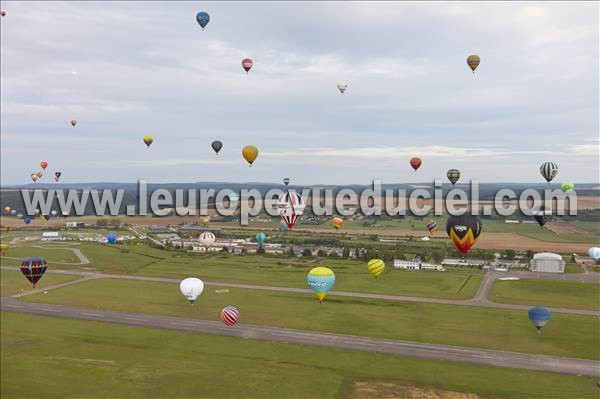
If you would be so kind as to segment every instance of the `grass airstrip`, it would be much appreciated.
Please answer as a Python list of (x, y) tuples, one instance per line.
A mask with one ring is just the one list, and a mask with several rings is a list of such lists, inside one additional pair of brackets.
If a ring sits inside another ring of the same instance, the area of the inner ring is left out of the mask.
[(459, 392), (474, 393), (486, 398), (545, 399), (572, 398), (585, 399), (597, 398), (596, 378), (592, 378), (496, 367), (447, 362), (290, 344), (266, 342), (146, 328), (2, 312), (1, 377), (0, 394), (3, 399), (22, 398), (67, 398), (72, 397), (101, 398), (196, 397), (225, 398), (345, 398), (355, 381), (397, 381)]

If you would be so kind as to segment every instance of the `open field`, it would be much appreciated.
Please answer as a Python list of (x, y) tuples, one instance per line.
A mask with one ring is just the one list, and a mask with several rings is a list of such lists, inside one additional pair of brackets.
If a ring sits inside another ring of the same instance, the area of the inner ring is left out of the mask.
[(407, 340), (512, 351), (596, 359), (600, 356), (600, 344), (596, 338), (600, 332), (596, 317), (565, 314), (555, 314), (550, 325), (540, 334), (532, 327), (525, 311), (517, 311), (475, 307), (349, 298), (330, 296), (321, 304), (310, 294), (298, 294), (229, 288), (227, 293), (218, 293), (219, 288), (208, 286), (194, 305), (189, 305), (180, 293), (177, 284), (118, 280), (93, 280), (51, 291), (46, 295), (30, 295), (21, 299), (29, 302), (60, 304), (106, 310), (112, 310), (214, 320), (218, 320), (220, 310), (226, 305), (234, 305), (240, 309), (242, 323), (250, 324)]
[(533, 304), (554, 307), (576, 308), (581, 309), (600, 310), (600, 284), (587, 282), (558, 281), (546, 280), (523, 279), (516, 281), (504, 281), (496, 280), (491, 293), (489, 299), (495, 302), (526, 305)]
[[(355, 380), (383, 379), (433, 387), (445, 390), (472, 393), (485, 397), (558, 399), (567, 397), (596, 398), (595, 378), (590, 378), (476, 365), (427, 360), (297, 345), (256, 341), (153, 329), (16, 314), (2, 312), (2, 355), (1, 398), (98, 397), (141, 398), (156, 397), (266, 398), (285, 397), (305, 398), (309, 397), (330, 398), (344, 397)], [(23, 384), (23, 375), (37, 383)]]
[(8, 258), (14, 258), (23, 259), (30, 256), (40, 256), (45, 258), (49, 263), (56, 262), (79, 263), (79, 258), (69, 249), (69, 245), (65, 243), (62, 243), (58, 245), (54, 244), (49, 245), (45, 243), (39, 243), (41, 244), (23, 245), (11, 245), (7, 253), (1, 259), (1, 264), (4, 265), (20, 264), (20, 260), (10, 259)]
[[(0, 273), (0, 284), (1, 288), (0, 295), (5, 296), (13, 295), (22, 291), (27, 291), (32, 290), (32, 285), (22, 274), (20, 271), (10, 271), (2, 270)], [(77, 279), (78, 277), (74, 276), (51, 274), (45, 274), (38, 283), (36, 289), (42, 291), (46, 287)]]

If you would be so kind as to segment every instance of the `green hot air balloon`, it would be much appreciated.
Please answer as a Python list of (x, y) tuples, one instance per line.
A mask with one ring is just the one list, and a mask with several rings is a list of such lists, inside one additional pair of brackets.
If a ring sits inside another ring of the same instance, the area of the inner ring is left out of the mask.
[(561, 189), (564, 193), (568, 193), (574, 190), (575, 186), (575, 184), (571, 182), (566, 182), (561, 184)]

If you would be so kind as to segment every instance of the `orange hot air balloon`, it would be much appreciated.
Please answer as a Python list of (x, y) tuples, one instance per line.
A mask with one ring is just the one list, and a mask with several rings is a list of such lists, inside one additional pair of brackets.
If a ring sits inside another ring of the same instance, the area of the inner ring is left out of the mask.
[(331, 222), (332, 226), (337, 230), (339, 230), (342, 226), (344, 222), (343, 219), (342, 219), (338, 217), (334, 217)]
[(43, 174), (42, 172), (38, 172), (34, 174), (39, 178), (40, 178), (44, 175)]
[(252, 166), (253, 163), (256, 159), (258, 155), (259, 151), (257, 147), (253, 145), (248, 145), (242, 148), (242, 154), (245, 160)]
[(252, 68), (253, 64), (253, 63), (252, 59), (248, 58), (246, 58), (241, 61), (241, 63), (243, 68), (246, 72), (248, 75), (249, 70)]
[(421, 158), (417, 157), (414, 157), (410, 159), (410, 164), (415, 171), (417, 171), (421, 165), (422, 163), (422, 162)]
[(47, 168), (48, 164), (46, 161), (42, 161), (40, 164), (40, 165), (44, 171)]

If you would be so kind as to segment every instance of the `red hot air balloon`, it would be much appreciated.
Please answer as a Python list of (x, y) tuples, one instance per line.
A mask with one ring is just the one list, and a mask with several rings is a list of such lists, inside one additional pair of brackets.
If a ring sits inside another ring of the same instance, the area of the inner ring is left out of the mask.
[(45, 272), (47, 268), (47, 263), (45, 259), (40, 257), (29, 257), (21, 263), (20, 269), (24, 276), (32, 283), (34, 288)]
[(252, 59), (248, 58), (246, 58), (241, 61), (241, 63), (243, 68), (246, 72), (248, 75), (249, 70), (252, 68), (253, 64), (253, 63)]
[(239, 312), (237, 308), (233, 306), (227, 306), (221, 310), (221, 319), (223, 323), (229, 326), (235, 325), (238, 322), (239, 318)]
[(2, 17), (6, 16), (6, 11), (2, 10), (1, 12), (0, 10), (0, 14)]
[(41, 161), (40, 165), (44, 171), (47, 168), (48, 164), (46, 161)]
[(421, 165), (422, 163), (422, 160), (418, 157), (414, 157), (410, 159), (410, 164), (416, 172)]

